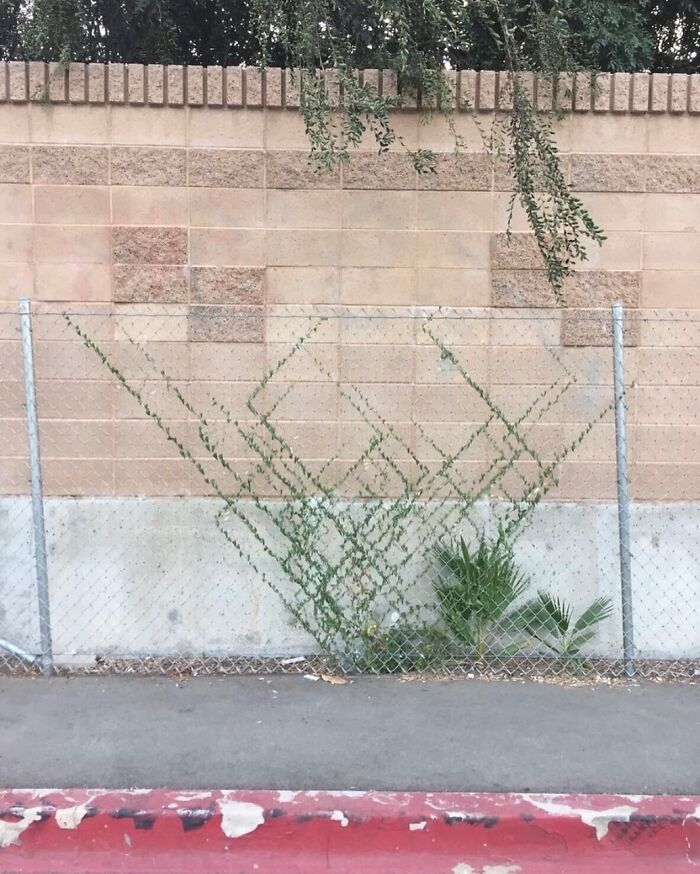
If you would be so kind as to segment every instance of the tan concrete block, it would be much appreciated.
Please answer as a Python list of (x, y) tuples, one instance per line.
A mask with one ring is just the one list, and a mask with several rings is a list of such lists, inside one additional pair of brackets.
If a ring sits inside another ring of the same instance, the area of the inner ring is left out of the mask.
[(196, 147), (236, 148), (261, 149), (264, 145), (265, 119), (262, 113), (251, 112), (221, 113), (216, 108), (212, 108), (189, 114), (189, 146)]
[(146, 67), (146, 102), (150, 105), (162, 106), (165, 98), (165, 69), (163, 65), (157, 64), (151, 64)]
[(644, 220), (645, 231), (663, 231), (700, 232), (700, 194), (647, 194), (645, 199)]
[[(188, 153), (188, 174), (189, 184), (193, 186), (243, 188), (251, 189), (264, 187), (264, 152), (256, 150), (196, 150), (190, 149)], [(231, 116), (221, 116), (227, 118)]]
[(114, 465), (114, 494), (121, 496), (136, 496), (147, 495), (152, 497), (190, 495), (194, 482), (199, 482), (191, 465), (184, 459), (159, 458), (154, 460), (142, 459), (116, 459)]
[(319, 169), (312, 163), (307, 153), (298, 151), (268, 151), (265, 156), (267, 188), (291, 189), (340, 188), (338, 168), (328, 171)]
[[(565, 312), (562, 324), (562, 346), (612, 346), (612, 325), (610, 313), (607, 309), (601, 310), (576, 310), (572, 309)], [(624, 325), (624, 339), (625, 345), (637, 346), (639, 342), (639, 320), (630, 318), (629, 313)]]
[(95, 301), (99, 302), (111, 300), (111, 277), (108, 264), (84, 263), (36, 263), (34, 291), (37, 300), (49, 301), (86, 302)]
[[(30, 111), (29, 107), (15, 104), (4, 104), (0, 103), (0, 123), (3, 133), (3, 139), (5, 143), (14, 143), (23, 144), (30, 141), (30, 136), (29, 115)], [(2, 67), (2, 63), (0, 63), (0, 70)]]
[(344, 421), (377, 421), (381, 418), (387, 421), (407, 421), (411, 420), (412, 400), (412, 386), (407, 384), (391, 383), (356, 383), (341, 386), (340, 409), (341, 428)]
[(573, 102), (573, 76), (569, 73), (562, 73), (557, 76), (556, 83), (555, 106), (558, 110), (567, 111), (572, 110)]
[(641, 305), (646, 308), (657, 308), (672, 307), (693, 308), (700, 307), (700, 271), (664, 270), (654, 270), (646, 269), (642, 275), (642, 288)]
[(47, 104), (32, 104), (28, 109), (31, 132), (31, 141), (36, 144), (53, 144), (64, 146), (72, 144), (99, 145), (107, 143), (109, 139), (110, 108), (106, 106)]
[(186, 154), (184, 149), (166, 149), (139, 147), (135, 148), (115, 146), (111, 148), (110, 163), (111, 181), (113, 185), (186, 185)]
[[(252, 393), (258, 381), (262, 379), (266, 369), (265, 350), (259, 343), (225, 346), (200, 342), (190, 348), (191, 361), (192, 395), (206, 415), (211, 414), (211, 405), (207, 399), (208, 394), (214, 396), (219, 402), (228, 406), (229, 399), (225, 392), (235, 391), (237, 398)], [(229, 382), (233, 374), (236, 382)], [(217, 384), (211, 381), (229, 381)]]
[(267, 68), (265, 75), (265, 103), (268, 108), (282, 108), (282, 103), (283, 91), (282, 70), (278, 68)]
[(112, 229), (112, 253), (113, 261), (118, 263), (163, 264), (187, 264), (187, 229), (178, 227), (117, 226)]
[(534, 313), (531, 308), (515, 308), (502, 311), (493, 308), (490, 312), (490, 322), (489, 343), (494, 346), (534, 346), (540, 348), (544, 346), (558, 346), (560, 339), (560, 329), (561, 311), (559, 307), (546, 309), (541, 309)]
[(700, 425), (700, 386), (676, 386), (671, 390), (665, 386), (639, 386), (636, 391), (636, 421), (640, 424), (654, 423), (668, 425)]
[(671, 76), (670, 95), (670, 111), (676, 113), (683, 113), (688, 111), (689, 91), (689, 77), (685, 74), (674, 74)]
[(633, 464), (631, 476), (631, 490), (633, 499), (645, 501), (696, 501), (700, 495), (700, 465), (692, 463), (661, 463)]
[(206, 69), (206, 99), (207, 105), (219, 107), (223, 105), (223, 99), (224, 95), (223, 88), (223, 67), (219, 66), (208, 66)]
[(135, 303), (182, 303), (188, 301), (188, 272), (186, 267), (151, 265), (114, 264), (113, 277), (114, 282), (113, 299), (120, 302)]
[(185, 74), (183, 66), (170, 64), (166, 68), (166, 77), (167, 99), (168, 104), (172, 106), (179, 106), (183, 105), (185, 98)]
[(112, 106), (110, 111), (112, 144), (134, 146), (140, 145), (167, 146), (184, 146), (187, 139), (186, 114), (177, 108), (162, 108), (155, 112), (147, 111), (143, 107)]
[[(188, 419), (190, 414), (172, 391), (168, 391), (165, 381), (161, 376), (156, 381), (152, 378), (156, 372), (153, 368), (147, 369), (134, 365), (135, 359), (133, 343), (125, 339), (121, 345), (129, 344), (128, 355), (123, 355), (124, 361), (119, 360), (120, 367), (126, 367), (125, 377), (138, 379), (138, 391), (143, 401), (149, 404), (150, 408), (166, 419)], [(174, 372), (168, 355), (164, 362), (161, 350), (176, 347), (180, 352), (180, 356), (184, 363), (180, 371), (189, 366), (189, 358), (190, 344), (162, 342), (150, 349), (159, 367), (172, 378), (177, 378), (179, 387), (191, 392), (192, 384), (187, 385), (182, 383), (188, 376), (183, 372), (177, 372), (177, 377), (172, 376)], [(115, 419), (146, 419), (147, 417), (141, 405), (118, 384), (114, 394)], [(134, 340), (143, 332), (148, 332), (148, 318), (142, 319), (138, 323), (134, 318), (136, 331)], [(146, 305), (140, 304), (141, 309)], [(146, 325), (141, 325), (144, 320)]]
[(110, 240), (109, 228), (104, 226), (84, 226), (36, 225), (34, 229), (34, 257), (37, 262), (52, 263), (78, 263), (109, 264)]
[(511, 269), (524, 270), (541, 269), (543, 265), (542, 257), (533, 234), (525, 233), (514, 233), (510, 234), (492, 234), (491, 267), (495, 270)]
[(700, 429), (696, 426), (667, 426), (660, 424), (635, 425), (632, 434), (632, 441), (634, 449), (634, 461), (639, 462), (657, 462), (662, 461), (674, 464), (693, 462), (697, 460), (697, 449), (700, 439)]
[(139, 303), (135, 304), (116, 304), (114, 308), (114, 326), (115, 338), (120, 341), (132, 339), (139, 342), (185, 342), (187, 338), (187, 307), (168, 304)]
[(253, 402), (259, 411), (269, 411), (275, 404), (275, 420), (301, 420), (334, 422), (337, 418), (338, 400), (338, 388), (335, 384), (308, 382), (306, 383), (296, 383), (289, 393), (284, 383), (270, 383), (265, 391)]
[(596, 153), (641, 154), (647, 151), (647, 119), (642, 116), (609, 114), (604, 116), (576, 113), (571, 120), (571, 130), (573, 147), (577, 153)]
[(342, 192), (342, 224), (344, 228), (371, 228), (399, 230), (413, 228), (415, 224), (415, 193), (406, 191), (376, 191), (355, 190)]
[(489, 378), (489, 363), (488, 348), (484, 346), (470, 347), (451, 345), (449, 350), (456, 356), (457, 364), (443, 356), (442, 351), (435, 345), (421, 345), (416, 348), (415, 379), (416, 384), (454, 384), (461, 385), (465, 384), (464, 376), (461, 370), (465, 371), (471, 379), (485, 386)]
[(613, 77), (613, 87), (612, 108), (614, 112), (629, 112), (631, 99), (632, 78), (630, 73), (626, 73), (616, 72)]
[(486, 70), (482, 70), (479, 74), (478, 91), (478, 107), (480, 111), (489, 111), (495, 109), (496, 97), (496, 76), (494, 72)]
[(377, 306), (358, 309), (347, 307), (343, 310), (340, 319), (340, 344), (375, 344), (406, 345), (415, 343), (416, 320), (411, 310), (402, 307), (388, 308)]
[(312, 304), (335, 303), (340, 299), (340, 269), (335, 267), (269, 267), (266, 272), (268, 301), (289, 304), (295, 303)]
[[(562, 299), (567, 307), (607, 307), (619, 300), (628, 306), (637, 307), (639, 303), (641, 283), (641, 272), (619, 271), (611, 272), (593, 270), (574, 273), (568, 277), (561, 292)], [(558, 300), (544, 271), (505, 270), (493, 272), (493, 305), (501, 307), (556, 307)]]
[(643, 263), (645, 269), (658, 270), (700, 270), (700, 234), (690, 233), (650, 233), (644, 235), (643, 252)]
[(632, 74), (632, 112), (647, 112), (650, 108), (650, 74), (642, 72)]
[(380, 155), (357, 152), (352, 155), (350, 160), (343, 168), (343, 187), (347, 189), (391, 190), (414, 189), (417, 185), (417, 175), (410, 157), (404, 154), (390, 153)]
[(468, 462), (483, 461), (493, 451), (483, 434), (477, 434), (480, 423), (447, 423), (429, 422), (416, 426), (416, 454), (422, 461), (447, 461), (447, 455), (454, 456), (456, 460), (441, 474), (436, 466), (431, 466), (432, 470), (427, 479), (429, 483), (427, 497), (437, 497), (435, 489), (444, 487), (446, 477), (452, 479), (457, 486), (461, 480), (460, 462)]
[(42, 420), (39, 425), (42, 454), (42, 459), (75, 459), (102, 458), (111, 460), (114, 446), (114, 427), (112, 421), (82, 421)]
[(412, 305), (416, 300), (416, 292), (417, 272), (412, 268), (363, 268), (350, 267), (342, 269), (341, 299), (343, 303), (358, 305)]
[(266, 199), (266, 225), (270, 228), (339, 228), (341, 224), (341, 192), (328, 190), (315, 191), (305, 190), (269, 190)]
[(490, 192), (422, 192), (417, 192), (417, 225), (418, 229), (438, 230), (490, 231), (492, 227), (493, 199), (494, 195)]
[(48, 99), (53, 103), (60, 103), (65, 102), (67, 97), (68, 69), (65, 65), (60, 63), (52, 63), (48, 65)]
[(644, 193), (595, 192), (588, 192), (581, 195), (584, 205), (597, 224), (603, 228), (605, 232), (612, 231), (641, 231), (644, 227), (645, 203), (646, 199)]
[(341, 266), (348, 267), (410, 267), (416, 265), (417, 245), (416, 233), (412, 231), (347, 230), (341, 232)]
[(587, 112), (591, 110), (592, 106), (592, 86), (590, 74), (581, 72), (575, 74), (574, 79), (574, 110), (578, 112)]
[(186, 79), (187, 103), (191, 106), (202, 106), (204, 103), (204, 68), (200, 66), (188, 66), (185, 71)]
[(592, 78), (592, 87), (593, 109), (597, 112), (608, 112), (611, 108), (612, 101), (613, 79), (614, 74), (610, 73), (595, 73)]
[(423, 231), (417, 234), (417, 247), (416, 258), (418, 267), (484, 269), (488, 268), (490, 261), (490, 243), (491, 235), (486, 233), (475, 233)]
[(301, 348), (295, 348), (296, 344), (288, 343), (267, 343), (266, 354), (269, 369), (273, 370), (280, 362), (284, 361), (283, 366), (271, 376), (271, 381), (291, 383), (300, 382), (337, 382), (339, 378), (339, 363), (338, 348), (336, 344), (314, 342), (315, 336), (306, 340)]
[(648, 311), (642, 314), (641, 333), (641, 345), (655, 347), (675, 347), (700, 346), (700, 323), (694, 316), (694, 312), (688, 312), (688, 308), (673, 309), (669, 303), (661, 307), (659, 311)]
[[(34, 269), (33, 264), (8, 262), (0, 265), (0, 300), (7, 301), (16, 301), (23, 297), (31, 296), (34, 285)], [(3, 315), (0, 319), (0, 327), (6, 329), (7, 317)], [(13, 313), (12, 320), (16, 329), (16, 320)]]
[(84, 103), (87, 99), (87, 69), (85, 64), (71, 62), (68, 66), (68, 98), (71, 103)]
[(314, 305), (268, 305), (267, 310), (268, 319), (267, 330), (267, 342), (284, 343), (294, 343), (306, 336), (311, 343), (338, 343), (340, 319), (336, 311), (330, 311), (323, 307), (318, 307)]
[(416, 302), (421, 305), (438, 306), (464, 306), (475, 307), (488, 306), (490, 302), (490, 273), (485, 270), (471, 270), (436, 268), (420, 268), (417, 272)]
[(89, 222), (100, 225), (110, 224), (110, 193), (108, 187), (98, 188), (83, 186), (42, 186), (36, 185), (34, 191), (35, 221), (40, 224), (85, 224)]
[[(87, 91), (88, 101), (91, 103), (103, 104), (106, 99), (106, 64), (91, 63), (88, 65), (87, 82)], [(71, 86), (71, 74), (69, 74), (69, 87), (71, 95), (71, 102), (78, 102), (73, 95), (79, 95), (79, 86)]]
[[(114, 455), (115, 459), (168, 458), (180, 458), (178, 448), (170, 441), (153, 420), (123, 420), (114, 422)], [(176, 420), (164, 419), (164, 425), (169, 428), (175, 437), (189, 449), (193, 442), (186, 423)], [(188, 463), (183, 460), (183, 472)]]
[(190, 232), (190, 263), (202, 265), (245, 265), (256, 266), (265, 264), (265, 233), (261, 230), (248, 230), (213, 228), (192, 228)]
[(113, 410), (113, 386), (103, 380), (73, 379), (69, 380), (51, 379), (40, 382), (37, 386), (37, 404), (42, 416), (78, 420), (90, 420), (111, 418)]
[(137, 187), (119, 186), (111, 190), (113, 224), (119, 225), (160, 225), (171, 224), (184, 226), (188, 223), (188, 192), (186, 188), (141, 186)]
[(599, 500), (613, 500), (616, 495), (616, 469), (614, 463), (604, 464), (597, 462), (589, 462), (565, 461), (560, 467), (557, 486), (552, 489), (548, 496), (552, 500), (587, 500), (593, 495)]
[[(505, 156), (493, 159), (493, 189), (498, 192), (510, 192), (514, 191), (515, 187), (514, 175), (509, 160)], [(566, 154), (562, 154), (559, 159), (560, 167), (565, 180), (569, 181), (570, 171), (570, 157)], [(542, 188), (543, 184), (537, 177), (536, 170), (533, 176), (533, 183), (537, 189)]]
[(308, 158), (310, 145), (301, 113), (297, 112), (287, 112), (283, 113), (264, 113), (265, 129), (265, 147), (271, 151), (299, 150), (305, 152)]
[(0, 184), (0, 215), (4, 218), (11, 218), (14, 223), (30, 223), (32, 220), (32, 192), (30, 187), (25, 185), (7, 184)]
[(646, 185), (646, 177), (647, 163), (645, 157), (640, 155), (602, 155), (572, 154), (571, 159), (571, 184), (574, 189), (580, 191), (607, 191), (620, 192), (635, 191), (644, 192)]
[(647, 158), (647, 191), (654, 192), (700, 192), (700, 163), (696, 156), (666, 155), (654, 155)]
[(192, 271), (192, 301), (199, 303), (250, 305), (262, 306), (265, 301), (265, 268), (247, 267), (194, 267)]
[(134, 105), (143, 105), (146, 100), (146, 78), (144, 65), (131, 63), (126, 65), (127, 73), (127, 89), (128, 103)]
[[(81, 380), (101, 380), (104, 386), (109, 384), (113, 377), (94, 351), (90, 349), (75, 334), (75, 339), (68, 341), (37, 341), (34, 346), (36, 375), (39, 382), (56, 380), (75, 380), (79, 389)], [(111, 352), (110, 343), (104, 343), (105, 351)]]
[(13, 262), (32, 262), (32, 228), (28, 225), (0, 225), (0, 262), (6, 263)]
[(11, 61), (7, 64), (9, 88), (8, 90), (10, 102), (25, 102), (27, 99), (27, 74), (28, 76), (27, 64), (23, 61)]
[(29, 182), (30, 176), (30, 152), (27, 147), (15, 146), (0, 146), (0, 182), (7, 183), (25, 183)]
[(663, 348), (640, 348), (638, 355), (638, 364), (637, 379), (639, 385), (665, 385), (669, 387), (681, 385), (700, 385), (700, 349), (687, 347)]
[(633, 271), (640, 270), (642, 266), (642, 234), (634, 232), (610, 231), (602, 245), (589, 241), (584, 246), (587, 258), (578, 265), (580, 270), (618, 270)]
[[(339, 424), (339, 455), (342, 459), (356, 461), (369, 450), (372, 439), (377, 436), (377, 425), (360, 421), (341, 422)], [(387, 457), (396, 461), (409, 459), (413, 443), (413, 425), (409, 422), (391, 422), (391, 429), (384, 429), (383, 434), (384, 438), (381, 443), (381, 448)], [(375, 448), (370, 457), (377, 457), (379, 452)]]
[(257, 263), (266, 263), (272, 266), (337, 266), (340, 258), (340, 232), (332, 230), (267, 230), (265, 237), (266, 260)]
[(124, 64), (116, 63), (109, 63), (107, 66), (107, 91), (109, 102), (113, 104), (124, 104), (126, 96), (126, 84), (125, 79), (126, 73)]
[(553, 77), (549, 75), (537, 75), (535, 84), (536, 90), (536, 106), (538, 110), (545, 111), (551, 111), (553, 108), (554, 92), (554, 84)]
[(414, 414), (416, 422), (474, 422), (483, 421), (488, 415), (489, 411), (485, 402), (472, 388), (462, 385), (417, 385), (415, 389)]
[(193, 226), (240, 227), (254, 228), (264, 226), (265, 222), (264, 214), (266, 197), (263, 189), (205, 188), (190, 188), (189, 193), (190, 221)]
[(284, 104), (287, 109), (300, 107), (301, 91), (301, 79), (300, 72), (293, 69), (286, 69), (284, 72), (284, 88), (285, 92), (284, 99)]
[(99, 185), (108, 183), (108, 158), (107, 149), (102, 147), (54, 146), (33, 146), (32, 151), (32, 174), (34, 183), (60, 185)]
[(240, 67), (227, 67), (225, 70), (226, 84), (226, 105), (232, 107), (239, 107), (243, 105), (243, 69)]
[[(505, 385), (514, 384), (534, 386), (548, 386), (567, 376), (565, 368), (569, 364), (575, 373), (578, 369), (569, 355), (561, 364), (546, 348), (524, 346), (490, 347), (490, 377), (492, 385)], [(506, 410), (506, 415), (511, 415), (510, 411)]]
[(188, 339), (193, 342), (263, 342), (265, 317), (263, 307), (198, 306), (191, 306), (188, 318)]
[(113, 466), (111, 459), (81, 459), (66, 459), (48, 460), (43, 467), (43, 481), (44, 491), (47, 496), (71, 496), (69, 497), (113, 495), (113, 480), (112, 476)]
[(692, 115), (657, 114), (659, 115), (649, 115), (647, 119), (648, 135), (648, 148), (651, 160), (658, 156), (664, 157), (669, 153), (694, 154), (697, 148), (699, 119)]
[(493, 170), (491, 158), (483, 154), (461, 153), (457, 154), (437, 154), (436, 173), (417, 174), (417, 188), (425, 190), (451, 190), (490, 191), (492, 187), (492, 180)]
[[(112, 341), (114, 333), (111, 312), (111, 305), (109, 301), (99, 302), (73, 300), (70, 307), (70, 317), (96, 341), (102, 343)], [(75, 342), (78, 338), (75, 330), (59, 307), (50, 301), (34, 301), (32, 308), (34, 314), (33, 335), (36, 340), (67, 341)], [(53, 412), (43, 412), (48, 417), (63, 416), (59, 407), (55, 407)], [(86, 272), (93, 268), (105, 269), (105, 265), (85, 265)], [(58, 274), (67, 265), (61, 265), (56, 269)], [(47, 374), (52, 381), (56, 374)]]
[(692, 113), (696, 113), (700, 112), (700, 73), (695, 73), (690, 76), (689, 89), (689, 111)]
[(263, 106), (263, 72), (257, 68), (251, 67), (246, 67), (243, 71), (245, 102), (247, 107), (259, 108)]
[(667, 112), (669, 108), (669, 97), (670, 75), (666, 73), (653, 73), (651, 77), (651, 101), (650, 108), (651, 112)]
[(340, 347), (340, 377), (343, 382), (360, 383), (409, 383), (413, 381), (414, 373), (415, 345), (400, 346), (371, 344), (373, 345), (344, 345)]
[[(457, 73), (457, 95), (456, 99), (458, 108), (464, 111), (472, 111), (476, 109), (477, 81), (478, 75), (475, 70), (462, 70)], [(454, 92), (456, 86), (452, 85), (450, 89)], [(445, 75), (449, 75), (452, 71), (447, 71)]]

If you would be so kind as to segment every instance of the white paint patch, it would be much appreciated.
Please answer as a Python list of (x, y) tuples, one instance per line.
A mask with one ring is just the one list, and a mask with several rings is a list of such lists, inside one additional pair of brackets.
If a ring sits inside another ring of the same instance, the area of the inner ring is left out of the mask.
[(130, 835), (126, 832), (123, 836), (125, 845), (130, 848), (132, 847), (132, 843)]
[(348, 827), (349, 821), (345, 814), (342, 810), (335, 810), (330, 814), (330, 819), (333, 821), (339, 822), (343, 828)]
[(0, 848), (5, 848), (15, 845), (19, 845), (19, 839), (23, 832), (33, 823), (41, 819), (42, 812), (42, 808), (38, 807), (24, 809), (19, 819), (15, 822), (0, 820)]
[(629, 822), (631, 815), (635, 813), (637, 808), (632, 806), (624, 805), (603, 810), (596, 810), (584, 808), (574, 808), (567, 805), (548, 800), (544, 801), (537, 800), (531, 796), (527, 798), (531, 804), (548, 813), (556, 815), (569, 815), (578, 816), (584, 824), (595, 829), (597, 840), (601, 840), (608, 834), (610, 822)]
[(427, 826), (427, 821), (420, 821), (422, 822), (409, 823), (409, 830), (413, 832), (414, 831), (423, 831)]
[(488, 865), (479, 868), (475, 868), (466, 863), (462, 862), (457, 864), (452, 870), (453, 874), (518, 874), (523, 869), (518, 865)]
[(226, 836), (232, 838), (238, 838), (256, 830), (258, 826), (264, 823), (264, 809), (258, 805), (253, 803), (230, 800), (221, 800), (219, 806), (222, 816), (221, 829)]
[(75, 829), (79, 826), (83, 819), (87, 814), (88, 808), (86, 804), (70, 807), (56, 810), (54, 816), (56, 822), (59, 828), (64, 829)]
[(299, 793), (296, 791), (283, 790), (278, 792), (278, 798), (279, 802), (284, 803), (288, 803), (294, 801)]

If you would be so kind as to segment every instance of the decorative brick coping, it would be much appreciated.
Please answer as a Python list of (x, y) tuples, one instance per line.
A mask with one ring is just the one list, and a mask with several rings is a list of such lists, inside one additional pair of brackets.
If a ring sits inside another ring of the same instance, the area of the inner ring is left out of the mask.
[(257, 874), (390, 874), (557, 874), (576, 871), (588, 874), (661, 874), (696, 871), (700, 858), (700, 810), (697, 797), (356, 792), (230, 791), (42, 791), (0, 792), (0, 870), (22, 874), (117, 874), (156, 874), (235, 874), (250, 872)]
[[(293, 109), (299, 107), (299, 78), (289, 70), (210, 66), (74, 63), (8, 61), (0, 63), (0, 102), (22, 103), (30, 102), (146, 105), (156, 107), (166, 105), (173, 106)], [(700, 113), (700, 74), (601, 73), (593, 77), (587, 73), (561, 75), (557, 81), (531, 73), (523, 73), (523, 81), (539, 109), (545, 111), (555, 107), (564, 111), (632, 113)], [(460, 111), (510, 109), (511, 95), (507, 72), (465, 70), (447, 72)], [(394, 71), (368, 69), (359, 72), (362, 81), (374, 85), (382, 94), (394, 96), (402, 92)], [(331, 69), (326, 74), (329, 92), (338, 87)], [(407, 94), (406, 109), (415, 108), (415, 98)]]

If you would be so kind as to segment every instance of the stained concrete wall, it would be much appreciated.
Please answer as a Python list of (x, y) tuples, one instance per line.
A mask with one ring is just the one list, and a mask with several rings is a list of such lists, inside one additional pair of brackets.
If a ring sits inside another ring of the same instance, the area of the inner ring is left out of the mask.
[[(314, 642), (290, 621), (273, 591), (219, 532), (213, 519), (220, 508), (216, 500), (192, 499), (115, 499), (51, 500), (46, 503), (54, 645), (59, 661), (82, 656), (185, 655), (290, 656), (315, 650)], [(694, 504), (641, 504), (632, 507), (632, 536), (635, 640), (640, 656), (671, 658), (700, 657), (700, 629), (692, 608), (700, 598), (696, 559), (696, 535), (700, 521), (700, 508)], [(609, 596), (617, 607), (588, 650), (594, 655), (621, 656), (621, 618), (616, 505), (549, 503), (540, 507), (516, 546), (517, 558), (531, 579), (532, 595), (540, 588), (567, 597), (578, 611), (599, 596)], [(34, 652), (38, 646), (34, 580), (26, 522), (28, 507), (24, 499), (2, 499), (1, 506), (4, 556), (9, 554), (0, 571), (0, 602), (5, 607), (0, 627), (4, 636)], [(251, 535), (239, 523), (233, 528), (242, 547), (282, 590), (292, 594), (291, 585), (275, 563), (265, 559)], [(432, 582), (423, 562), (408, 567), (405, 583), (416, 603), (431, 603)], [(274, 548), (284, 544), (271, 530), (269, 539)], [(482, 519), (489, 519), (487, 504), (477, 509)]]

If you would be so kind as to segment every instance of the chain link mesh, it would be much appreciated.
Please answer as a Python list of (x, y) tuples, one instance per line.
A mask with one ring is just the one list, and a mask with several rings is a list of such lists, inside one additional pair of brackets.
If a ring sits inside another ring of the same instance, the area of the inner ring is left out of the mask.
[[(429, 672), (574, 679), (623, 677), (623, 666), (612, 348), (608, 312), (600, 314), (599, 345), (561, 345), (561, 312), (270, 307), (264, 343), (228, 343), (172, 307), (85, 307), (65, 312), (43, 305), (32, 316), (45, 511), (54, 669), (59, 672), (218, 673), (297, 671)], [(645, 312), (630, 317), (625, 352), (635, 676), (692, 679), (700, 668), (700, 464), (697, 453), (700, 380), (700, 320), (689, 313)], [(3, 435), (0, 463), (0, 669), (11, 672), (36, 671), (40, 653), (19, 316), (1, 313), (0, 423)]]

